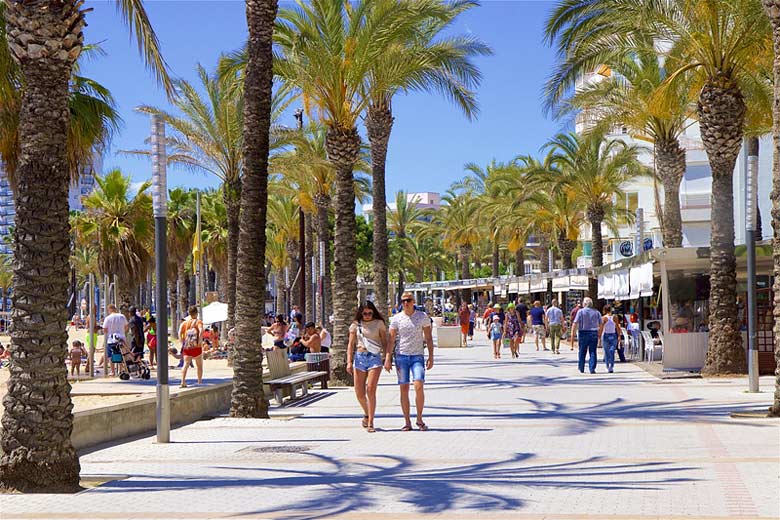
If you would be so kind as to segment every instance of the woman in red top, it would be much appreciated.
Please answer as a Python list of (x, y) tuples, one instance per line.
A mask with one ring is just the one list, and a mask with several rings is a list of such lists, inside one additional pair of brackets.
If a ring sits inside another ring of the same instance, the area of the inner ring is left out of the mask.
[(187, 388), (186, 377), (190, 361), (194, 359), (197, 371), (197, 383), (202, 385), (203, 365), (202, 349), (203, 329), (202, 321), (198, 319), (198, 307), (193, 305), (189, 307), (189, 317), (182, 324), (179, 333), (179, 337), (182, 345), (183, 367), (182, 366), (181, 388)]

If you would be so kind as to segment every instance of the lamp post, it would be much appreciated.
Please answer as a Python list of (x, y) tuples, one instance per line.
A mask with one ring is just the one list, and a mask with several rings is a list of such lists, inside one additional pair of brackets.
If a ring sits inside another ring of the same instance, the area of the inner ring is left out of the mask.
[(756, 239), (755, 235), (756, 227), (756, 202), (758, 167), (758, 149), (758, 140), (747, 138), (747, 158), (745, 200), (745, 218), (747, 261), (748, 340), (748, 362), (749, 392), (759, 392), (758, 361), (756, 318)]
[(155, 113), (151, 119), (152, 133), (152, 174), (153, 210), (155, 225), (155, 261), (157, 284), (156, 290), (157, 312), (156, 322), (157, 348), (157, 358), (158, 362), (156, 396), (156, 437), (158, 443), (170, 443), (170, 402), (168, 368), (168, 317), (165, 292), (167, 285), (166, 259), (167, 255), (167, 193), (165, 133), (164, 119)]
[[(305, 216), (302, 207), (299, 207), (299, 255), (300, 269), (299, 302), (300, 313), (305, 317), (307, 316), (306, 301), (306, 259), (305, 236)], [(303, 133), (303, 110), (299, 108), (294, 112), (294, 116), (297, 122), (298, 130)]]

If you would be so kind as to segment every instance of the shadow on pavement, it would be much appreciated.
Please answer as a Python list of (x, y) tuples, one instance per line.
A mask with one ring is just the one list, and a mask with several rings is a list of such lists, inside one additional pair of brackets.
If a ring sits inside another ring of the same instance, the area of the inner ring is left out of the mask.
[(365, 509), (375, 509), (379, 500), (388, 497), (411, 506), (417, 512), (425, 514), (440, 513), (456, 509), (479, 511), (515, 511), (524, 506), (525, 500), (520, 496), (527, 490), (546, 488), (597, 490), (659, 490), (696, 481), (685, 474), (698, 468), (680, 466), (667, 462), (623, 463), (607, 463), (599, 456), (573, 462), (540, 464), (533, 464), (534, 454), (518, 453), (505, 460), (440, 467), (419, 467), (407, 458), (376, 455), (376, 463), (350, 463), (319, 454), (302, 454), (311, 458), (311, 467), (306, 469), (288, 469), (257, 467), (224, 467), (216, 468), (273, 475), (265, 479), (261, 475), (236, 479), (219, 479), (211, 475), (195, 478), (157, 479), (153, 476), (110, 482), (88, 493), (117, 493), (177, 490), (188, 491), (234, 488), (247, 488), (247, 492), (255, 492), (250, 488), (283, 490), (289, 499), (277, 502), (274, 506), (250, 512), (245, 516), (268, 514), (291, 520), (320, 519)]

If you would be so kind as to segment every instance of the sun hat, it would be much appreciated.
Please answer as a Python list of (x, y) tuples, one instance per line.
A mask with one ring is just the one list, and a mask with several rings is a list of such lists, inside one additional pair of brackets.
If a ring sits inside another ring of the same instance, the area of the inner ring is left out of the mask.
[(499, 319), (499, 316), (494, 316), (493, 319), (495, 321), (499, 321), (500, 317)]
[(515, 308), (515, 304), (513, 303), (509, 303), (507, 307), (507, 309), (513, 309)]
[(497, 303), (498, 304), (495, 304), (493, 308), (496, 309), (501, 309), (501, 305)]

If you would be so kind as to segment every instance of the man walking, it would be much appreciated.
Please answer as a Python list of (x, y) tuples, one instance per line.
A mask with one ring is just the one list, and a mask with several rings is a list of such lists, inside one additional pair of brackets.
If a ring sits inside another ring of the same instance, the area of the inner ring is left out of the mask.
[(531, 320), (531, 324), (535, 339), (536, 350), (539, 351), (539, 340), (541, 337), (543, 350), (549, 350), (546, 346), (546, 330), (544, 318), (545, 316), (545, 312), (541, 305), (540, 301), (536, 300), (533, 305), (533, 306), (529, 312)]
[(145, 345), (144, 330), (144, 324), (143, 319), (138, 315), (136, 306), (131, 306), (128, 310), (128, 343), (136, 359), (139, 360), (143, 358)]
[[(410, 380), (414, 382), (417, 418), (416, 425), (422, 431), (429, 429), (423, 420), (425, 370), (432, 369), (434, 362), (434, 347), (433, 343), (431, 321), (426, 313), (415, 309), (415, 299), (411, 292), (404, 292), (401, 299), (403, 310), (392, 317), (390, 323), (390, 345), (395, 345), (395, 359), (400, 395), (401, 408), (405, 419), (405, 425), (401, 431), (410, 431), (412, 428), (410, 416), (410, 405), (409, 394)], [(388, 372), (392, 366), (392, 351), (388, 350), (384, 366)], [(424, 341), (427, 346), (428, 352), (427, 364), (424, 359)]]
[(584, 369), (586, 350), (589, 354), (589, 370), (591, 374), (595, 373), (597, 361), (597, 356), (596, 352), (598, 341), (598, 333), (602, 321), (602, 317), (600, 312), (592, 308), (593, 302), (591, 298), (585, 297), (582, 303), (583, 307), (578, 311), (576, 316), (572, 325), (572, 330), (577, 330), (579, 339), (579, 349), (578, 366), (580, 373), (584, 373)]
[(563, 313), (557, 305), (557, 300), (552, 300), (550, 306), (546, 311), (545, 318), (550, 335), (551, 341), (551, 348), (554, 354), (559, 354), (560, 344), (563, 326)]

